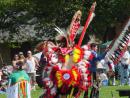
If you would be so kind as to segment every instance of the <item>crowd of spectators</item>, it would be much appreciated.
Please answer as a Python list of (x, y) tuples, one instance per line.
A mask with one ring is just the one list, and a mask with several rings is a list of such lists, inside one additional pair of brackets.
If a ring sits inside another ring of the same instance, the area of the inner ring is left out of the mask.
[(8, 86), (9, 82), (10, 74), (13, 72), (17, 72), (15, 71), (19, 70), (19, 62), (22, 62), (22, 66), (21, 66), (22, 68), (20, 69), (22, 69), (27, 73), (30, 78), (31, 86), (32, 89), (35, 90), (36, 80), (36, 72), (37, 68), (39, 65), (39, 63), (37, 59), (33, 56), (31, 51), (27, 51), (27, 56), (25, 57), (23, 53), (24, 52), (19, 52), (19, 53), (14, 55), (12, 62), (12, 65), (11, 66), (4, 64), (3, 64), (1, 69), (0, 70), (0, 90), (5, 91)]

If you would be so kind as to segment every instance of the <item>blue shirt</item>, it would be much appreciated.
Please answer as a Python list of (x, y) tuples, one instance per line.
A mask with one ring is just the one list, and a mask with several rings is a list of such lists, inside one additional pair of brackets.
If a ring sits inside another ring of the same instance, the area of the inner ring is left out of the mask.
[(92, 51), (93, 59), (89, 61), (91, 65), (90, 70), (92, 72), (96, 72), (96, 65), (97, 61), (99, 61), (103, 59), (105, 57), (106, 53), (106, 52), (101, 55), (97, 55), (97, 52), (93, 50), (92, 49), (91, 53)]

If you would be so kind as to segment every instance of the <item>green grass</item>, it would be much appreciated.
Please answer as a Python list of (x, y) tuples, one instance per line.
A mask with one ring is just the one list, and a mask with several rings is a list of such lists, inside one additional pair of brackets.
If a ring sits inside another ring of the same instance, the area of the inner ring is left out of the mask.
[[(32, 91), (31, 94), (31, 98), (37, 98), (41, 95), (43, 90), (40, 88), (36, 88), (36, 91)], [(2, 94), (0, 94), (0, 98), (6, 98), (6, 95)]]
[[(130, 89), (130, 87), (128, 86), (103, 86), (105, 87), (101, 87), (100, 90), (100, 97), (98, 98), (112, 98), (112, 96), (111, 91), (113, 93), (114, 97), (115, 98), (129, 98), (127, 97), (119, 97), (119, 95), (117, 91), (115, 90), (120, 89)], [(38, 98), (41, 93), (42, 93), (42, 89), (38, 88), (37, 87), (36, 91), (32, 91), (31, 95), (32, 93), (32, 98)], [(6, 98), (6, 96), (1, 94), (0, 93), (0, 98)]]
[(100, 97), (98, 98), (112, 98), (112, 96), (111, 91), (113, 94), (114, 98), (129, 98), (127, 97), (119, 97), (119, 93), (115, 90), (120, 89), (130, 89), (130, 87), (128, 86), (105, 86), (107, 87), (102, 87), (100, 90)]

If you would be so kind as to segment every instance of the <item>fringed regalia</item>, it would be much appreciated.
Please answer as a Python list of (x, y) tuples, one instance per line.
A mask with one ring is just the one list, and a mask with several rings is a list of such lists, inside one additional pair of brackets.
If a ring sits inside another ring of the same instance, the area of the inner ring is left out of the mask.
[(84, 34), (83, 34), (92, 20), (94, 15), (94, 11), (96, 3), (94, 3), (91, 8), (90, 11), (89, 15), (84, 28), (82, 32), (81, 37), (82, 37), (77, 45), (73, 44), (75, 43), (74, 40), (77, 34), (77, 30), (79, 29), (80, 25), (81, 16), (82, 14), (80, 10), (75, 13), (72, 19), (72, 21), (70, 27), (67, 32), (68, 33), (64, 33), (60, 28), (56, 27), (55, 30), (59, 33), (56, 39), (61, 40), (64, 38), (66, 41), (62, 43), (66, 43), (66, 45), (67, 46), (63, 47), (56, 45), (50, 41), (45, 41), (37, 45), (36, 49), (43, 52), (44, 56), (46, 59), (46, 66), (44, 67), (43, 74), (43, 78), (44, 90), (43, 94), (40, 98), (64, 98), (79, 98), (84, 92), (88, 90), (88, 89), (91, 85), (91, 74), (89, 70), (90, 67), (89, 60), (92, 59), (92, 54), (90, 50), (89, 52), (89, 45), (86, 45), (82, 47), (80, 46), (83, 38)]

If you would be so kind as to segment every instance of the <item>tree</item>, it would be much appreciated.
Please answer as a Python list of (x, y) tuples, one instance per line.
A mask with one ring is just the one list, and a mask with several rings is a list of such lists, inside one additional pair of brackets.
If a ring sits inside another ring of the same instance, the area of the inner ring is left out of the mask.
[[(107, 32), (109, 36), (110, 35), (113, 35), (115, 32), (116, 31), (112, 29), (115, 28), (118, 23), (123, 23), (130, 15), (130, 1), (128, 0), (97, 0), (97, 6), (95, 11), (96, 15), (97, 16), (93, 19), (95, 20), (93, 21), (89, 30), (91, 30), (88, 32), (93, 32), (95, 34), (100, 38), (103, 40), (102, 37), (103, 39), (103, 35), (104, 37)], [(87, 5), (89, 1), (91, 2), (91, 0), (90, 0), (87, 2), (85, 2), (86, 4)]]
[[(49, 37), (53, 39), (56, 33), (53, 28), (55, 23), (58, 26), (63, 28), (67, 28), (69, 25), (71, 21), (73, 15), (76, 10), (81, 9), (83, 13), (81, 24), (83, 26), (85, 22), (88, 14), (89, 9), (94, 0), (43, 0), (2, 0), (0, 3), (0, 42), (14, 42), (18, 41), (19, 42), (23, 42), (29, 40), (39, 40), (39, 41)], [(102, 41), (103, 35), (104, 37), (107, 31), (108, 33), (109, 34), (113, 34), (111, 28), (115, 27), (117, 23), (119, 23), (125, 20), (130, 14), (130, 7), (129, 9), (130, 4), (130, 0), (97, 0), (97, 6), (95, 12), (96, 16), (90, 25), (89, 29), (87, 30), (88, 34), (96, 34)]]

